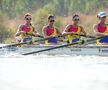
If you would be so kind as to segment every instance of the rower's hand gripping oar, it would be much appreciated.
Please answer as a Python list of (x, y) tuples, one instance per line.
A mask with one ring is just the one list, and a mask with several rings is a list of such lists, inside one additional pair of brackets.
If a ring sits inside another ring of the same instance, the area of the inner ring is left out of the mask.
[(97, 38), (94, 36), (86, 35), (82, 34), (73, 34), (76, 35), (88, 38)]
[(66, 36), (72, 34), (72, 35), (83, 36), (81, 37), (92, 38), (97, 38), (95, 36), (87, 35), (74, 33), (70, 33), (70, 34), (64, 34), (63, 36)]
[(72, 45), (80, 44), (84, 44), (88, 42), (94, 41), (98, 39), (101, 39), (107, 36), (102, 36), (104, 37), (99, 37), (91, 39), (85, 40), (81, 40), (75, 43), (73, 43), (62, 45), (55, 47), (50, 48), (37, 51), (35, 51), (23, 54), (21, 55), (26, 55), (35, 54), (41, 52), (47, 51), (60, 48), (66, 47)]

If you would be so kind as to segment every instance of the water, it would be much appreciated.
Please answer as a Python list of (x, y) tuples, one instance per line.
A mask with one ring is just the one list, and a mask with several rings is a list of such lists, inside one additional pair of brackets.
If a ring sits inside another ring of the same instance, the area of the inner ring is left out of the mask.
[(43, 54), (37, 55), (23, 56), (18, 54), (12, 53), (8, 53), (8, 52), (4, 54), (1, 54), (0, 57), (0, 90), (108, 90), (108, 57), (94, 56), (73, 56), (63, 55), (59, 56), (55, 55), (56, 56), (41, 55)]

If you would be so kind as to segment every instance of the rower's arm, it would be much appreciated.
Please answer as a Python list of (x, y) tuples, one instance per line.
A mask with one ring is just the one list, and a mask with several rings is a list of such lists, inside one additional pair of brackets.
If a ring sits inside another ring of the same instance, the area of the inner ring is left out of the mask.
[(33, 31), (32, 36), (37, 37), (44, 37), (38, 33), (35, 29), (35, 27), (33, 27)]
[(101, 36), (105, 36), (105, 34), (103, 33), (98, 32), (97, 25), (94, 25), (93, 27), (95, 35)]
[(62, 36), (62, 34), (56, 27), (57, 33), (58, 35)]
[(47, 27), (45, 25), (42, 30), (43, 34), (44, 39), (45, 38), (48, 38), (52, 36), (47, 36), (47, 32), (46, 31)]
[(18, 28), (17, 32), (16, 32), (15, 36), (19, 36), (22, 32), (22, 26), (21, 24)]
[(62, 34), (63, 36), (67, 35), (72, 34), (72, 32), (68, 32), (68, 31), (70, 27), (70, 25), (67, 25), (64, 30)]
[(84, 35), (88, 35), (87, 34), (82, 26), (79, 27), (81, 27), (81, 31)]

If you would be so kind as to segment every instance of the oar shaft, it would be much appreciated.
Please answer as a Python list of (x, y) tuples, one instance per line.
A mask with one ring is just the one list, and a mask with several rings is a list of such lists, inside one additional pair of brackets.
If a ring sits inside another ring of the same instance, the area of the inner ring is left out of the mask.
[(67, 44), (55, 47), (50, 48), (37, 51), (35, 51), (23, 54), (21, 55), (28, 55), (32, 54), (36, 53), (34, 54), (41, 52), (52, 50), (65, 47), (72, 45), (80, 44), (84, 42), (82, 39), (81, 41), (74, 43)]
[(25, 43), (21, 42), (23, 43), (16, 43), (9, 45), (4, 46), (0, 47), (0, 49), (4, 48), (13, 47), (11, 46), (16, 46), (24, 44), (27, 44)]
[(86, 35), (80, 34), (74, 34), (76, 35), (89, 38), (97, 38), (94, 36)]

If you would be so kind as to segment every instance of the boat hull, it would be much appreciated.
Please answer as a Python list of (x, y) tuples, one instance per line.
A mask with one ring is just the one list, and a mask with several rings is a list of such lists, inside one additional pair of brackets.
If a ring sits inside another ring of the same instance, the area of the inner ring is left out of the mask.
[[(99, 47), (95, 46), (73, 46), (75, 47), (71, 46), (73, 47), (65, 47), (59, 48), (52, 50), (45, 51), (38, 53), (35, 54), (40, 54), (55, 55), (95, 55), (104, 56), (108, 56), (108, 46)], [(28, 46), (18, 47), (12, 47), (7, 49), (8, 51), (12, 51), (13, 52), (22, 54), (35, 51), (38, 51), (50, 48), (60, 46), (58, 45), (51, 45), (47, 46), (43, 45), (26, 45)]]

